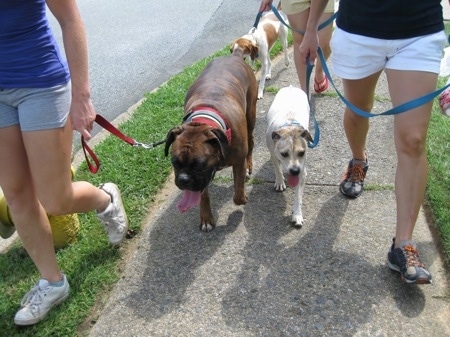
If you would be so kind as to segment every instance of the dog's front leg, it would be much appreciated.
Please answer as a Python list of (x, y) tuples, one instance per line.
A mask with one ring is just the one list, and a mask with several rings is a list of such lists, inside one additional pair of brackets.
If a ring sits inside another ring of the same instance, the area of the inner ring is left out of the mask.
[(248, 199), (245, 190), (245, 183), (247, 172), (246, 163), (245, 159), (241, 164), (237, 165), (233, 165), (234, 190), (234, 195), (233, 200), (236, 205), (243, 205), (247, 203)]
[(271, 73), (270, 56), (268, 53), (261, 51), (261, 56), (260, 54), (259, 59), (261, 63), (261, 70), (258, 89), (258, 99), (262, 99), (263, 97), (264, 92), (265, 82), (267, 79), (271, 79)]
[(271, 158), (274, 168), (275, 174), (275, 178), (274, 189), (278, 192), (282, 192), (287, 189), (286, 188), (286, 184), (285, 183), (281, 165), (278, 159), (272, 154), (271, 153)]
[(306, 169), (304, 168), (302, 173), (301, 174), (298, 185), (295, 188), (295, 195), (293, 212), (292, 217), (292, 222), (295, 226), (300, 227), (302, 227), (304, 220), (302, 214), (302, 200), (305, 183), (306, 173)]
[(209, 193), (207, 188), (202, 192), (201, 196), (200, 205), (200, 229), (204, 232), (209, 232), (214, 229), (215, 225), (215, 223), (214, 218), (212, 214)]

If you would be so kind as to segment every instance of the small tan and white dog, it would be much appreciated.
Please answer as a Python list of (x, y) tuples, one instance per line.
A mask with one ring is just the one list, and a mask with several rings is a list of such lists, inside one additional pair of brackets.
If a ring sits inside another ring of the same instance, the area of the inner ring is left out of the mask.
[(292, 216), (292, 223), (296, 226), (300, 227), (303, 225), (302, 200), (306, 176), (306, 154), (308, 147), (308, 141), (312, 142), (313, 140), (308, 130), (310, 114), (310, 109), (308, 99), (306, 93), (298, 87), (289, 86), (279, 90), (274, 99), (268, 112), (267, 121), (266, 141), (271, 157), (275, 172), (275, 182), (274, 187), (276, 191), (281, 192), (286, 189), (283, 173), (287, 174), (287, 182), (289, 186), (295, 188), (295, 198)]
[[(258, 99), (263, 98), (264, 89), (266, 80), (271, 79), (271, 66), (270, 51), (278, 38), (280, 41), (284, 55), (285, 65), (289, 66), (289, 61), (287, 53), (287, 44), (288, 28), (280, 22), (273, 12), (271, 11), (264, 14), (261, 18), (256, 28), (254, 27), (246, 34), (232, 42), (230, 49), (231, 54), (237, 47), (243, 49), (245, 58), (250, 57), (250, 63), (253, 68), (254, 64), (254, 60), (257, 59), (261, 64), (261, 68), (258, 91)], [(283, 18), (287, 23), (287, 18), (282, 14), (280, 5), (278, 8), (279, 12), (283, 17)]]

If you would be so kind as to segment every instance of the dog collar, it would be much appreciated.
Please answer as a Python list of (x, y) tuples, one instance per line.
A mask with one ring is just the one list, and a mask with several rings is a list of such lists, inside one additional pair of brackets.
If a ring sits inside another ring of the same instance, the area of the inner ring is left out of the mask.
[(196, 122), (206, 124), (215, 127), (219, 126), (225, 133), (227, 137), (228, 143), (231, 144), (231, 130), (225, 120), (222, 114), (218, 111), (210, 107), (205, 106), (201, 106), (193, 109), (187, 113), (183, 120), (183, 123)]
[(295, 125), (296, 126), (302, 126), (298, 121), (294, 120), (289, 120), (289, 121), (282, 125), (281, 128), (283, 127)]

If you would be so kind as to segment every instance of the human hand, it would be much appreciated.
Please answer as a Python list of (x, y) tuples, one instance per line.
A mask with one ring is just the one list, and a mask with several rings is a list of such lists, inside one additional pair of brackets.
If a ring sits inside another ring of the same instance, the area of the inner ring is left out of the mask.
[(299, 52), (301, 56), (302, 63), (305, 64), (309, 62), (309, 63), (313, 65), (317, 56), (317, 51), (319, 47), (319, 42), (317, 32), (314, 33), (306, 31), (304, 36), (302, 42), (299, 47)]
[(273, 1), (274, 0), (261, 0), (260, 9), (259, 7), (259, 12), (270, 11), (271, 9), (271, 5)]
[(73, 129), (77, 131), (88, 141), (91, 137), (90, 133), (92, 130), (96, 115), (94, 107), (90, 98), (72, 98), (72, 101), (69, 114), (71, 121)]

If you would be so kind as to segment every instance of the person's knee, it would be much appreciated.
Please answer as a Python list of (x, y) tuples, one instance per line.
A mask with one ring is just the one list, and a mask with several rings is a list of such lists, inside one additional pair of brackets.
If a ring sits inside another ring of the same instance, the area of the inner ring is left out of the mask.
[(72, 205), (72, 199), (67, 196), (57, 195), (54, 196), (49, 196), (43, 197), (40, 201), (47, 214), (54, 216), (65, 215), (71, 213)]
[(397, 145), (397, 150), (410, 157), (420, 157), (425, 153), (426, 149), (426, 143), (425, 138), (419, 135), (413, 134), (406, 134), (398, 138)]

